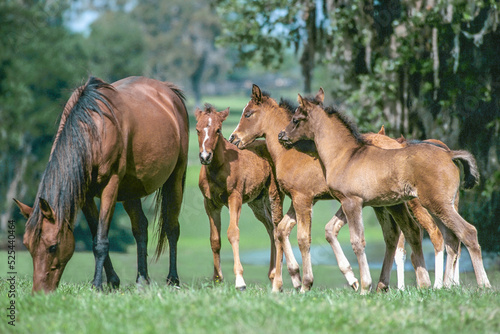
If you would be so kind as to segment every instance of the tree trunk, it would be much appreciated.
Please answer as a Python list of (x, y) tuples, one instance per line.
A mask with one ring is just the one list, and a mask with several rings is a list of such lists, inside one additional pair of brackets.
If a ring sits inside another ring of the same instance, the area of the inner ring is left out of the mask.
[(14, 203), (13, 198), (16, 197), (22, 197), (23, 194), (19, 192), (19, 186), (22, 180), (26, 170), (29, 157), (31, 153), (32, 147), (31, 143), (25, 146), (23, 150), (23, 154), (19, 166), (15, 170), (15, 174), (10, 183), (6, 195), (4, 207), (4, 212), (0, 216), (0, 231), (5, 232), (7, 229), (8, 222), (13, 216)]

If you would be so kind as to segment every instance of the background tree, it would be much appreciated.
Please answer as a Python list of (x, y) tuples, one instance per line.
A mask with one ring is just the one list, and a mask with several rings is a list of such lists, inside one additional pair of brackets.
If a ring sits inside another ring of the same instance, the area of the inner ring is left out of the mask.
[[(88, 53), (83, 36), (69, 32), (64, 25), (64, 14), (69, 7), (67, 2), (9, 1), (0, 3), (0, 191), (0, 234), (6, 231), (8, 219), (16, 218), (18, 234), (23, 233), (25, 220), (20, 214), (12, 199), (14, 197), (24, 201), (34, 200), (42, 173), (45, 169), (62, 110), (74, 88), (84, 83), (90, 71)], [(111, 234), (114, 250), (124, 250), (127, 244), (133, 243), (128, 220), (119, 224), (114, 224)], [(92, 240), (86, 223), (76, 225), (76, 229), (87, 233), (74, 233), (79, 248), (91, 249)]]
[(22, 1), (9, 1), (0, 3), (0, 44), (2, 48), (0, 52), (0, 183), (1, 202), (0, 230), (5, 230), (8, 219), (15, 216), (12, 197), (16, 196), (22, 198), (35, 196), (36, 188), (28, 185), (37, 184), (43, 167), (46, 163), (52, 140), (52, 134), (56, 131), (55, 122), (62, 108), (61, 104), (68, 98), (70, 89), (85, 76), (84, 53), (78, 43), (78, 38), (68, 33), (62, 26), (62, 14), (66, 8), (63, 2), (53, 3)]
[(108, 10), (100, 15), (99, 18), (90, 25), (91, 32), (85, 43), (90, 63), (89, 68), (93, 75), (100, 77), (109, 82), (113, 82), (128, 76), (137, 75), (143, 75), (146, 65), (146, 44), (142, 28), (127, 12)]
[(474, 1), (464, 0), (421, 1), (379, 0), (374, 1), (316, 0), (279, 0), (247, 3), (236, 0), (218, 0), (218, 12), (224, 18), (222, 42), (238, 47), (242, 59), (261, 59), (265, 65), (276, 65), (287, 48), (292, 47), (302, 52), (301, 60), (305, 90), (309, 90), (310, 76), (309, 65), (321, 66), (323, 82), (333, 98), (345, 104), (347, 109), (365, 131), (375, 131), (384, 123), (394, 137), (403, 134), (407, 137), (420, 139), (433, 138), (441, 139), (454, 149), (463, 148), (471, 151), (477, 158), (482, 177), (480, 186), (473, 191), (462, 194), (461, 209), (467, 219), (476, 224), (481, 224), (479, 239), (485, 250), (500, 252), (500, 244), (493, 239), (500, 234), (500, 164), (500, 88), (499, 81), (500, 61), (498, 55), (500, 51), (499, 11), (497, 2), (493, 0)]
[(145, 71), (147, 76), (179, 83), (188, 83), (194, 95), (197, 104), (201, 104), (202, 86), (203, 80), (214, 80), (230, 66), (224, 57), (224, 51), (215, 47), (215, 37), (219, 34), (220, 28), (217, 16), (207, 0), (174, 0), (170, 1), (149, 0), (139, 2), (132, 12), (133, 17), (142, 25), (145, 32), (148, 55), (147, 67)]

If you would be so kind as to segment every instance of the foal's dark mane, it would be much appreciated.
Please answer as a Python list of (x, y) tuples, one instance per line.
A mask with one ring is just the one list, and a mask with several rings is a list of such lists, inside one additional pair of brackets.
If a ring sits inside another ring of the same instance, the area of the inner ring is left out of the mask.
[(340, 110), (337, 106), (329, 106), (325, 107), (319, 102), (314, 98), (306, 97), (305, 99), (313, 104), (320, 105), (325, 112), (326, 112), (328, 116), (332, 117), (336, 117), (340, 122), (343, 125), (348, 129), (351, 134), (355, 139), (357, 143), (362, 145), (369, 144), (363, 137), (359, 131), (357, 126), (355, 122), (342, 112)]
[[(92, 153), (92, 143), (96, 141), (100, 143), (101, 138), (92, 116), (94, 112), (103, 117), (111, 118), (115, 123), (115, 118), (111, 102), (105, 94), (106, 90), (114, 92), (113, 86), (94, 77), (90, 77), (84, 85), (76, 89), (70, 101), (62, 114), (59, 127), (48, 163), (41, 180), (31, 216), (26, 225), (27, 229), (38, 231), (36, 234), (38, 238), (41, 230), (41, 214), (39, 206), (39, 199), (43, 198), (50, 204), (59, 223), (73, 222), (78, 209), (84, 202), (91, 180), (93, 154)], [(110, 113), (104, 112), (97, 102), (103, 103)]]
[(292, 118), (294, 113), (297, 108), (297, 106), (295, 105), (293, 105), (291, 101), (287, 99), (281, 98), (279, 103), (279, 107), (280, 107), (286, 111), (287, 111), (287, 115), (289, 120)]
[(442, 149), (448, 150), (448, 148), (435, 142), (432, 142), (421, 140), (416, 139), (406, 140), (407, 145), (416, 145), (423, 144), (432, 145), (438, 147)]

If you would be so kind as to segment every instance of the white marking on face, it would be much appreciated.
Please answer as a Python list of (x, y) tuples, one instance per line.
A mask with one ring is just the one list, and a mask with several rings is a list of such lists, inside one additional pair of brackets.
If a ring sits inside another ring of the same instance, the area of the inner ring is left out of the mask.
[(244, 113), (246, 109), (251, 101), (249, 101), (245, 107), (243, 109), (243, 113)]
[(209, 139), (208, 130), (212, 123), (211, 117), (210, 119), (209, 117), (208, 126), (203, 129), (205, 133), (205, 137), (202, 144), (203, 152), (203, 153), (207, 153), (206, 151), (205, 144), (208, 139)]

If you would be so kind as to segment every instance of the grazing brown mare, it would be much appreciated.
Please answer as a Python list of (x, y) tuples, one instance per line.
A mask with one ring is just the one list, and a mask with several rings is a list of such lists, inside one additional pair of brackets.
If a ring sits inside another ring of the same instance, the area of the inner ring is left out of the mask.
[[(40, 184), (33, 208), (16, 201), (24, 215), (28, 217), (23, 241), (33, 257), (33, 291), (43, 290), (47, 292), (56, 289), (64, 269), (74, 251), (73, 227), (78, 209), (81, 208), (89, 224), (93, 237), (93, 249), (96, 262), (93, 286), (102, 290), (102, 270), (104, 265), (109, 283), (116, 287), (120, 281), (112, 269), (108, 252), (109, 248), (108, 233), (116, 201), (121, 201), (131, 220), (133, 234), (137, 242), (138, 272), (137, 280), (149, 281), (147, 269), (147, 229), (148, 223), (141, 206), (141, 198), (158, 190), (156, 200), (156, 207), (158, 215), (158, 243), (155, 256), (161, 255), (167, 237), (170, 250), (170, 267), (167, 281), (171, 284), (178, 284), (176, 258), (179, 229), (178, 218), (182, 200), (187, 161), (188, 139), (188, 120), (183, 93), (172, 84), (141, 77), (131, 77), (109, 84), (91, 76), (86, 84), (74, 91), (65, 107), (48, 162)], [(101, 199), (98, 212), (94, 199), (97, 195)]]
[[(467, 151), (447, 151), (433, 145), (412, 145), (396, 150), (386, 150), (367, 144), (353, 125), (341, 114), (333, 108), (326, 108), (315, 100), (304, 99), (299, 95), (299, 105), (291, 121), (280, 135), (280, 139), (283, 143), (290, 144), (302, 139), (311, 139), (315, 142), (325, 173), (330, 192), (340, 200), (349, 224), (362, 225), (361, 208), (366, 205), (373, 206), (395, 205), (418, 197), (422, 205), (433, 215), (440, 219), (468, 248), (476, 275), (479, 287), (491, 287), (484, 268), (476, 229), (457, 213), (454, 203), (460, 184), (460, 170), (454, 161), (460, 161), (464, 167), (465, 177), (464, 188), (473, 188), (479, 177), (474, 157)], [(318, 95), (325, 95), (321, 89)]]
[(223, 137), (221, 130), (222, 123), (227, 117), (229, 113), (229, 108), (218, 113), (211, 105), (205, 105), (204, 111), (197, 109), (195, 112), (199, 145), (199, 155), (202, 165), (199, 178), (199, 186), (204, 198), (205, 209), (210, 221), (210, 238), (214, 261), (214, 271), (213, 280), (222, 282), (223, 278), (220, 259), (221, 208), (226, 205), (229, 209), (230, 219), (227, 235), (233, 251), (234, 261), (235, 287), (240, 290), (247, 288), (243, 276), (243, 268), (240, 261), (239, 252), (239, 222), (242, 204), (247, 203), (252, 210), (256, 218), (263, 223), (270, 238), (271, 245), (270, 265), (268, 275), (272, 283), (276, 264), (276, 252), (274, 230), (282, 218), (282, 197), (279, 192), (277, 184), (273, 175), (269, 154), (263, 141), (256, 143), (246, 151), (240, 151)]
[[(241, 119), (230, 140), (240, 148), (245, 148), (258, 137), (264, 137), (275, 167), (277, 180), (282, 190), (291, 197), (295, 212), (289, 211), (279, 226), (278, 236), (283, 248), (277, 247), (278, 259), (285, 253), (288, 269), (295, 289), (300, 287), (299, 267), (293, 256), (289, 242), (289, 234), (297, 220), (298, 230), (297, 235), (302, 256), (304, 272), (302, 283), (302, 291), (310, 290), (313, 282), (313, 277), (309, 252), (310, 240), (311, 213), (313, 204), (318, 200), (333, 199), (327, 186), (321, 165), (311, 142), (301, 142), (288, 151), (278, 142), (278, 132), (289, 123), (293, 111), (287, 103), (279, 104), (267, 95), (262, 93), (259, 87), (254, 85), (251, 99), (243, 111)], [(420, 228), (414, 223), (406, 210), (398, 212), (393, 210), (392, 214), (397, 217), (409, 238), (413, 251), (412, 255), (413, 263), (419, 270), (417, 277), (419, 286), (429, 286), (430, 282), (423, 257)], [(374, 208), (383, 230), (387, 248), (379, 284), (380, 289), (388, 286), (394, 255), (399, 234), (399, 228), (384, 208)], [(335, 229), (344, 225), (345, 217), (341, 208), (327, 225), (325, 229), (326, 237), (335, 253), (339, 267), (351, 286), (357, 290), (358, 282), (347, 259), (341, 249), (336, 235), (339, 231)], [(349, 225), (352, 245), (360, 264), (362, 280), (361, 292), (365, 293), (371, 289), (371, 279), (364, 251), (364, 237), (359, 226)], [(282, 285), (281, 264), (278, 260), (272, 291), (279, 291)]]

